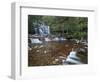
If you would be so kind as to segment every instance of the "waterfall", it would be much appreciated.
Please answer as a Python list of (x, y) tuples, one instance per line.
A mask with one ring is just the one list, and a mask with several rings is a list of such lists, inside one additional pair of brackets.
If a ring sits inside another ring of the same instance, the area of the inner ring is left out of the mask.
[(75, 64), (82, 64), (82, 62), (81, 62), (79, 57), (77, 56), (77, 52), (75, 51), (71, 51), (67, 58), (65, 58), (67, 59), (62, 61), (64, 66), (64, 64), (66, 64), (70, 63)]
[(50, 34), (50, 28), (47, 24), (46, 26), (43, 22), (43, 24), (38, 24), (36, 28), (33, 30), (35, 30), (35, 34), (41, 35), (42, 36), (46, 36)]

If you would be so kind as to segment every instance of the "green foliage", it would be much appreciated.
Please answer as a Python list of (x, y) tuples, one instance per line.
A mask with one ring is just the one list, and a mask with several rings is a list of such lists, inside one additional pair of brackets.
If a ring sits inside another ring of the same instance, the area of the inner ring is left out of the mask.
[(36, 27), (36, 25), (32, 23), (36, 23), (43, 22), (48, 25), (50, 26), (50, 30), (51, 34), (57, 34), (55, 35), (62, 34), (67, 37), (69, 35), (70, 37), (70, 35), (74, 38), (81, 39), (82, 36), (85, 40), (87, 38), (87, 34), (88, 26), (87, 28), (88, 24), (87, 26), (88, 22), (88, 18), (86, 17), (70, 17), (56, 16), (41, 16), (33, 15), (29, 15), (28, 18), (28, 33), (34, 33), (34, 27)]
[(73, 37), (77, 39), (81, 39), (82, 38), (87, 39), (87, 33), (85, 32), (75, 32), (73, 35)]

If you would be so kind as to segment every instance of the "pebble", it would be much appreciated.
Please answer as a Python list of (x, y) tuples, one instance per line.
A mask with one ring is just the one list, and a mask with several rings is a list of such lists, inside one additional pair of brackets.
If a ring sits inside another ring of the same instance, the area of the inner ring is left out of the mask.
[(48, 51), (44, 51), (45, 55), (47, 52)]
[(39, 50), (35, 51), (38, 52), (39, 52)]
[(68, 47), (70, 45), (65, 45), (65, 47)]
[(29, 47), (28, 50), (32, 51), (31, 50), (33, 49)]
[(55, 61), (59, 61), (59, 59), (55, 59)]
[(38, 48), (42, 48), (44, 46), (42, 45)]
[(33, 47), (36, 48), (38, 48), (38, 46)]

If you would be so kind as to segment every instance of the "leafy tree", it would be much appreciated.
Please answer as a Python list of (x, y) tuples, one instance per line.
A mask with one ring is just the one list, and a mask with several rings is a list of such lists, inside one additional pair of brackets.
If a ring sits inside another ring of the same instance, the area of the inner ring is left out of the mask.
[(74, 38), (79, 39), (81, 39), (82, 36), (84, 39), (87, 39), (87, 35), (88, 25), (88, 18), (86, 17), (70, 17), (56, 16), (45, 16), (33, 15), (29, 15), (28, 18), (28, 33), (33, 34), (34, 34), (34, 28), (38, 26), (36, 25), (41, 22), (47, 24), (45, 25), (49, 25), (50, 26), (50, 30), (51, 34), (55, 34), (56, 35), (61, 34), (66, 37), (71, 36)]

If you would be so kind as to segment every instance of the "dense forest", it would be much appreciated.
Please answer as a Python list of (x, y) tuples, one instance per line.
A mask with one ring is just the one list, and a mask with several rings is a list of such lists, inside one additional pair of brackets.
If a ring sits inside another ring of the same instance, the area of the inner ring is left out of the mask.
[(50, 33), (56, 35), (60, 34), (61, 35), (67, 38), (67, 37), (71, 37), (77, 39), (81, 40), (80, 39), (82, 38), (86, 40), (87, 40), (87, 36), (88, 24), (88, 18), (86, 17), (70, 17), (56, 16), (42, 16), (32, 15), (28, 15), (28, 33), (30, 34), (34, 34), (35, 31), (34, 30), (35, 27), (37, 27), (37, 24), (42, 22), (43, 23), (44, 23), (49, 26), (50, 26)]

